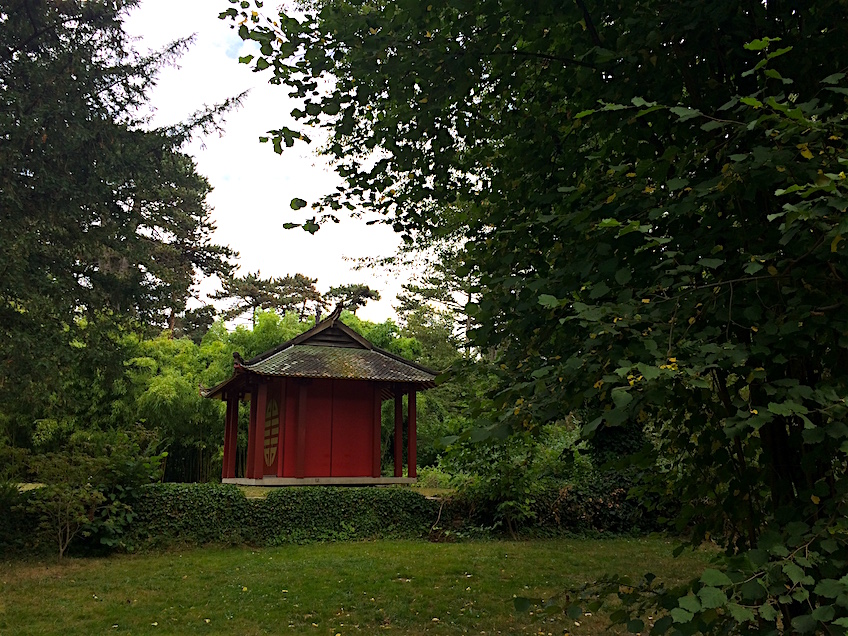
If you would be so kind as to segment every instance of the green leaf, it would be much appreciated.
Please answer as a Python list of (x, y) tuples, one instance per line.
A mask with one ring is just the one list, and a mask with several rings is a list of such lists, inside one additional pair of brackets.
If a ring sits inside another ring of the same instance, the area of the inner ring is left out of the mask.
[(670, 612), (672, 619), (677, 623), (687, 623), (693, 619), (694, 614), (684, 609), (678, 608), (673, 608)]
[(783, 55), (793, 50), (793, 46), (781, 48), (769, 53), (766, 58), (770, 60)]
[(761, 108), (763, 105), (761, 101), (755, 98), (751, 97), (744, 97), (739, 100), (744, 104), (750, 106), (754, 108)]
[(598, 227), (606, 229), (607, 228), (619, 228), (622, 224), (618, 220), (611, 218), (607, 218), (602, 220), (598, 223)]
[(590, 299), (596, 299), (601, 297), (608, 293), (610, 289), (606, 283), (601, 282), (594, 285), (589, 295)]
[(845, 77), (845, 72), (837, 72), (839, 73), (834, 73), (828, 76), (821, 80), (822, 83), (831, 84), (836, 84)]
[(669, 180), (665, 185), (672, 191), (678, 190), (685, 187), (689, 184), (688, 180), (684, 178), (674, 178)]
[(730, 603), (726, 605), (729, 612), (733, 619), (739, 623), (743, 623), (753, 621), (756, 619), (754, 612), (747, 608), (734, 603)]
[(814, 620), (826, 623), (832, 620), (835, 616), (835, 610), (833, 605), (821, 605), (812, 612), (812, 617)]
[(770, 622), (774, 622), (778, 616), (778, 612), (772, 605), (768, 604), (764, 604), (759, 607), (758, 612), (761, 617), (765, 620)]
[(270, 63), (263, 57), (261, 57), (257, 59), (256, 65), (255, 65), (258, 70), (264, 70), (270, 67)]
[(296, 210), (301, 209), (307, 205), (307, 201), (299, 198), (293, 198), (290, 203), (291, 209)]
[(755, 579), (755, 580), (748, 581), (742, 584), (739, 589), (743, 599), (752, 601), (761, 599), (766, 597), (768, 593), (759, 580)]
[(786, 416), (796, 414), (806, 414), (809, 412), (807, 408), (791, 400), (788, 400), (782, 403), (769, 402), (768, 411), (777, 415)]
[(561, 301), (554, 296), (547, 294), (541, 294), (538, 298), (538, 303), (543, 306), (549, 308), (555, 308), (561, 306)]
[(827, 598), (836, 598), (842, 594), (848, 593), (848, 585), (834, 579), (822, 579), (815, 587), (814, 592), (818, 595)]
[(756, 39), (748, 43), (744, 44), (744, 48), (748, 50), (755, 51), (759, 51), (767, 48), (771, 42), (775, 42), (780, 41), (780, 38), (771, 38), (765, 37), (761, 39)]
[(802, 616), (797, 616), (791, 620), (791, 624), (795, 631), (799, 633), (808, 633), (814, 631), (817, 625), (817, 621), (810, 615), (800, 615)]
[(251, 54), (243, 56), (242, 56), (238, 58), (239, 63), (245, 64), (249, 64), (253, 59), (255, 57)]
[(792, 563), (788, 563), (783, 566), (782, 570), (789, 578), (794, 585), (800, 583), (805, 576), (804, 570), (796, 564)]
[(616, 388), (611, 392), (611, 396), (617, 408), (624, 408), (632, 402), (633, 398), (631, 394), (626, 390), (622, 388)]
[(687, 107), (673, 107), (668, 110), (674, 114), (678, 116), (679, 121), (686, 121), (703, 115), (700, 111), (696, 109)]
[(679, 607), (690, 612), (695, 613), (701, 611), (701, 604), (697, 596), (687, 595), (689, 596), (679, 597), (678, 602)]
[(567, 615), (574, 620), (579, 620), (583, 614), (581, 606), (575, 604), (569, 606), (567, 610)]
[(731, 585), (732, 583), (731, 579), (723, 572), (715, 569), (708, 568), (704, 570), (700, 579), (701, 583), (707, 586), (722, 586)]
[(698, 596), (701, 601), (703, 609), (712, 609), (723, 606), (727, 603), (727, 597), (724, 591), (715, 587), (708, 586), (701, 588), (698, 592)]
[(637, 364), (637, 368), (639, 372), (646, 380), (651, 381), (659, 378), (662, 372), (658, 367), (642, 363)]
[(631, 633), (641, 633), (645, 628), (644, 622), (640, 619), (633, 619), (628, 622), (626, 626), (627, 630)]
[(616, 282), (620, 285), (625, 285), (630, 281), (632, 277), (632, 271), (628, 268), (623, 268), (616, 271), (615, 278)]
[(711, 258), (703, 258), (698, 260), (698, 264), (711, 269), (715, 269), (725, 262), (721, 259)]
[(649, 102), (640, 97), (633, 97), (630, 102), (635, 106), (639, 108), (643, 108), (655, 106), (658, 102)]

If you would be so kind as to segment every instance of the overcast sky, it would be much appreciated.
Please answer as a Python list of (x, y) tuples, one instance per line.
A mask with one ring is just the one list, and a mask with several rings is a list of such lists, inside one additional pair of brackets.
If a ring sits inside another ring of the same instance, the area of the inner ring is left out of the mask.
[[(136, 46), (141, 51), (158, 48), (175, 39), (195, 34), (195, 42), (179, 62), (179, 68), (164, 68), (151, 98), (156, 126), (176, 123), (206, 104), (214, 104), (250, 88), (243, 107), (227, 115), (223, 133), (192, 142), (185, 150), (196, 159), (200, 173), (207, 177), (214, 189), (209, 198), (217, 228), (214, 241), (228, 245), (240, 253), (238, 275), (260, 270), (263, 277), (300, 273), (318, 279), (318, 289), (325, 293), (331, 286), (364, 282), (382, 293), (381, 302), (372, 301), (357, 313), (365, 319), (380, 321), (395, 315), (392, 306), (404, 280), (368, 271), (354, 271), (348, 258), (393, 254), (400, 239), (385, 226), (366, 226), (363, 220), (345, 219), (339, 224), (326, 225), (313, 236), (300, 229), (284, 230), (283, 223), (302, 220), (308, 215), (291, 210), (289, 203), (296, 196), (311, 202), (334, 189), (341, 182), (324, 159), (316, 155), (318, 134), (312, 133), (313, 145), (299, 144), (277, 156), (269, 144), (260, 144), (257, 139), (267, 131), (285, 125), (296, 128), (288, 114), (292, 107), (284, 87), (267, 85), (268, 74), (251, 72), (247, 66), (238, 63), (237, 58), (252, 51), (224, 21), (218, 19), (217, 14), (231, 5), (223, 0), (143, 0), (126, 21), (127, 32), (139, 38)], [(207, 284), (201, 288), (208, 294), (216, 288)]]

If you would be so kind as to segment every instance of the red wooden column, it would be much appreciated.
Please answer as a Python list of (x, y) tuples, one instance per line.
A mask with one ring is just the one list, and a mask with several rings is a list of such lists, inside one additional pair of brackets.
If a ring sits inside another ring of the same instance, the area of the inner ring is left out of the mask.
[(306, 433), (307, 384), (303, 380), (299, 385), (296, 425), (296, 447), (295, 478), (304, 478), (305, 474)]
[(254, 434), (255, 442), (253, 448), (254, 455), (253, 466), (254, 470), (253, 475), (253, 479), (262, 479), (264, 476), (264, 440), (266, 408), (267, 403), (268, 385), (263, 383), (258, 386), (256, 404), (256, 414), (254, 426)]
[(254, 473), (255, 453), (254, 447), (257, 443), (256, 427), (257, 415), (256, 400), (257, 402), (257, 392), (256, 387), (251, 389), (250, 398), (250, 406), (248, 428), (248, 444), (246, 460), (245, 478), (253, 478)]
[(224, 440), (224, 453), (222, 469), (222, 479), (231, 478), (235, 478), (235, 471), (237, 447), (238, 403), (238, 396), (234, 394), (227, 394), (226, 399), (225, 433)]
[(283, 471), (285, 444), (285, 433), (287, 405), (286, 401), (287, 395), (287, 389), (288, 381), (284, 378), (280, 384), (280, 388), (278, 392), (279, 416), (279, 430), (277, 454), (276, 465), (276, 474), (279, 478), (283, 476)]
[(413, 478), (417, 478), (417, 415), (416, 392), (413, 387), (408, 394), (408, 477)]
[(381, 389), (379, 384), (373, 383), (373, 415), (372, 438), (372, 476), (378, 479), (381, 475)]
[(394, 477), (402, 477), (402, 430), (403, 418), (402, 405), (403, 393), (400, 385), (395, 385), (395, 401), (394, 432)]

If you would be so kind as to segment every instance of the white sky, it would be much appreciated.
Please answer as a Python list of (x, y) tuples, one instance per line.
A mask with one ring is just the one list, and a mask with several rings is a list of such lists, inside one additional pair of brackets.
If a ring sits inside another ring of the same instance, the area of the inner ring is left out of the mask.
[[(343, 258), (392, 255), (400, 240), (390, 228), (380, 225), (366, 226), (363, 220), (343, 218), (341, 223), (325, 225), (313, 236), (300, 229), (284, 230), (282, 224), (312, 217), (309, 207), (295, 213), (290, 207), (291, 198), (300, 197), (311, 203), (341, 183), (326, 161), (316, 153), (320, 141), (311, 130), (312, 145), (300, 143), (278, 155), (273, 152), (271, 144), (259, 144), (258, 137), (270, 129), (282, 127), (299, 128), (288, 114), (292, 107), (286, 87), (267, 85), (268, 73), (252, 73), (248, 66), (237, 63), (238, 56), (253, 52), (217, 14), (231, 5), (225, 0), (143, 0), (126, 21), (127, 32), (140, 38), (135, 47), (141, 51), (156, 49), (173, 40), (195, 34), (195, 42), (179, 62), (179, 68), (163, 68), (150, 102), (156, 110), (153, 123), (160, 126), (179, 122), (206, 104), (213, 104), (250, 89), (243, 107), (225, 116), (224, 133), (193, 142), (184, 150), (196, 159), (199, 172), (207, 177), (214, 189), (209, 198), (217, 228), (214, 240), (240, 252), (238, 276), (259, 270), (264, 278), (299, 273), (318, 279), (317, 288), (323, 292), (336, 285), (362, 282), (381, 292), (382, 301), (370, 301), (357, 315), (376, 322), (395, 316), (392, 306), (404, 280), (377, 272), (352, 270), (353, 263)], [(207, 282), (200, 289), (209, 294), (217, 287)]]

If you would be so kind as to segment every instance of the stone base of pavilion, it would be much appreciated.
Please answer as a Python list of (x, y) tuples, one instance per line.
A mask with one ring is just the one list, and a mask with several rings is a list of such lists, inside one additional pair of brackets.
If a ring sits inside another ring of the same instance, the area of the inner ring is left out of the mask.
[(261, 479), (245, 478), (223, 478), (221, 483), (245, 486), (260, 486), (271, 487), (294, 486), (323, 485), (352, 486), (363, 486), (409, 484), (415, 484), (418, 478), (412, 477), (310, 477), (299, 478), (268, 476)]

